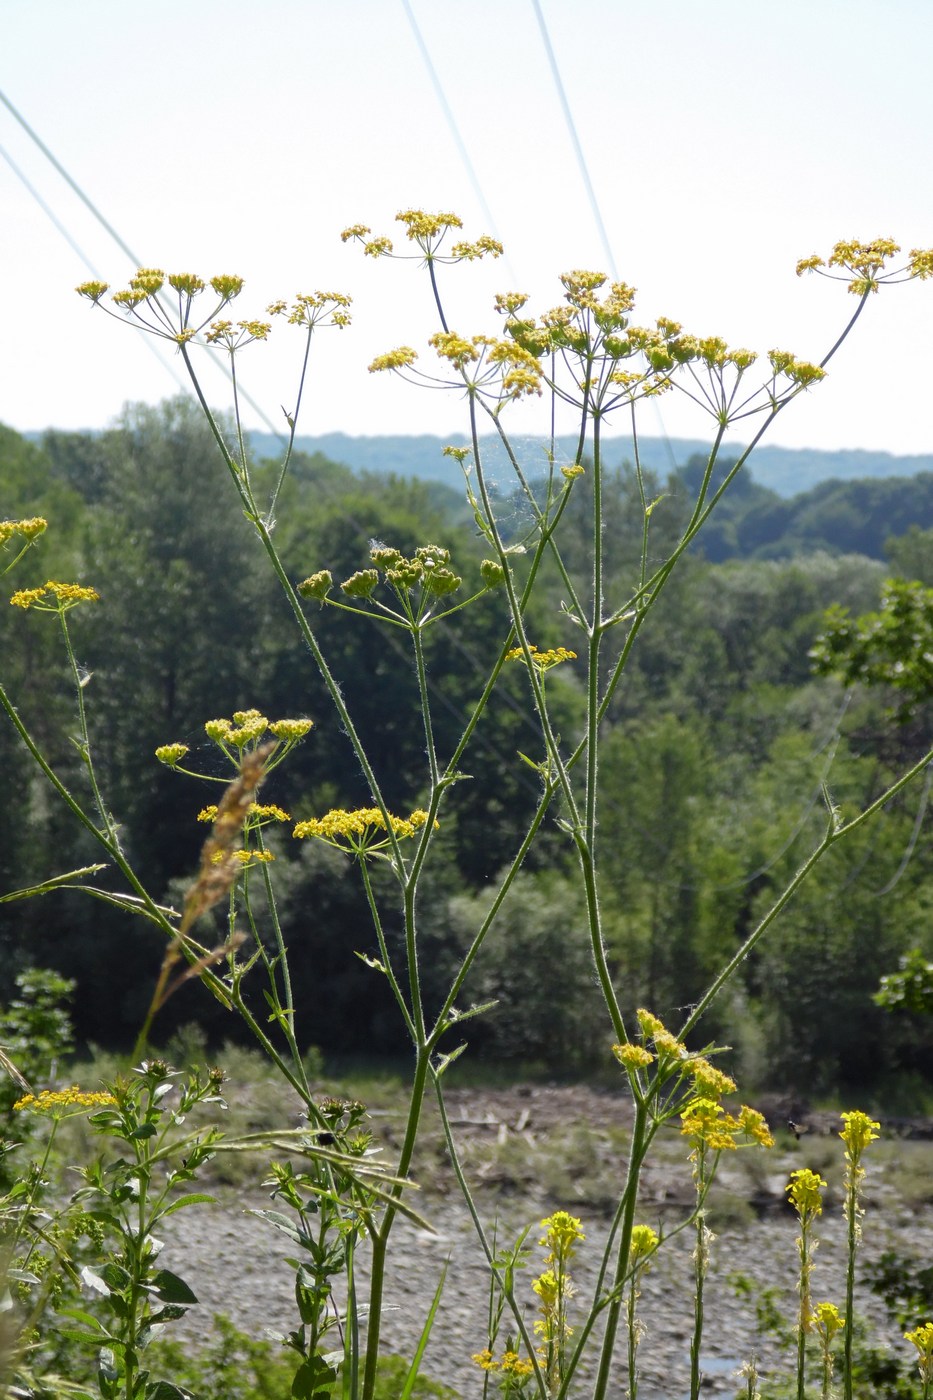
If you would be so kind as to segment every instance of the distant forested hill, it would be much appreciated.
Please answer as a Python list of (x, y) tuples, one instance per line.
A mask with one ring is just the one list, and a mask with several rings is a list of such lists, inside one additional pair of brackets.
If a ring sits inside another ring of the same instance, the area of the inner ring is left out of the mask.
[[(847, 481), (831, 479), (788, 499), (740, 473), (726, 492), (703, 533), (702, 550), (711, 563), (733, 558), (784, 559), (821, 550), (834, 554), (856, 553), (880, 560), (889, 556), (888, 542), (913, 530), (930, 531), (933, 526), (933, 472), (921, 472), (914, 476), (862, 479)], [(703, 476), (706, 459), (698, 454), (668, 479), (668, 491), (693, 500)], [(725, 460), (717, 480), (729, 463)]]
[[(757, 448), (748, 465), (754, 481), (783, 497), (791, 497), (831, 479), (843, 481), (865, 478), (912, 477), (921, 472), (933, 472), (933, 453), (901, 457), (887, 452), (855, 450), (825, 451), (764, 446)], [(359, 470), (387, 473), (459, 484), (458, 474), (451, 460), (443, 456), (444, 445), (467, 445), (464, 435), (352, 436), (341, 432), (314, 436), (299, 436), (296, 445), (301, 451), (320, 454)], [(703, 440), (648, 437), (638, 442), (644, 466), (663, 476), (709, 448)], [(616, 465), (633, 457), (631, 439), (621, 436), (607, 439), (610, 464)], [(544, 441), (525, 439), (520, 446), (524, 465), (531, 470), (543, 457)], [(253, 445), (259, 456), (274, 455), (279, 443), (271, 433), (253, 433)], [(481, 439), (484, 449), (505, 469), (504, 458), (496, 441), (491, 437)], [(576, 440), (570, 436), (558, 439), (557, 448), (565, 460), (572, 460)], [(732, 456), (742, 450), (731, 446), (727, 449)]]

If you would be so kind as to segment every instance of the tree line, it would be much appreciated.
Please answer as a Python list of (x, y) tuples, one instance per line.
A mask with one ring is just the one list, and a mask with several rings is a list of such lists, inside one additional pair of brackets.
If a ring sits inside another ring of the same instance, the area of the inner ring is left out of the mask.
[[(712, 519), (704, 554), (687, 555), (666, 590), (607, 714), (602, 774), (607, 798), (602, 832), (606, 940), (630, 1009), (646, 1004), (664, 1018), (696, 998), (797, 867), (825, 816), (819, 794), (824, 781), (843, 810), (869, 804), (903, 761), (929, 743), (929, 705), (892, 720), (885, 690), (815, 673), (812, 656), (831, 604), (856, 616), (877, 608), (887, 576), (931, 582), (933, 478), (914, 478), (891, 514), (884, 482), (824, 483), (777, 529), (773, 494), (740, 478)], [(184, 399), (132, 408), (104, 435), (48, 433), (36, 444), (0, 428), (4, 516), (45, 515), (51, 526), (17, 571), (9, 591), (59, 577), (94, 585), (102, 602), (73, 616), (94, 751), (126, 848), (156, 896), (178, 908), (205, 835), (196, 814), (217, 793), (158, 764), (153, 750), (170, 741), (189, 745), (191, 766), (219, 773), (203, 723), (253, 706), (271, 718), (324, 717), (263, 792), (298, 821), (370, 797), (344, 736), (330, 723), (324, 694), (231, 491), (200, 413)], [(915, 1083), (933, 1068), (933, 1043), (922, 1017), (890, 1018), (871, 1000), (880, 980), (912, 946), (930, 955), (933, 858), (917, 834), (922, 792), (912, 789), (813, 876), (751, 959), (712, 1032), (736, 1046), (744, 1081), (784, 1089)], [(468, 996), (499, 1003), (469, 1028), (475, 1051), (579, 1073), (606, 1059), (577, 883), (556, 841), (543, 840), (521, 874), (476, 968)], [(326, 567), (338, 582), (367, 565), (371, 539), (411, 552), (425, 542), (447, 547), (466, 588), (478, 581), (482, 552), (452, 470), (452, 486), (355, 472), (322, 457), (297, 454), (277, 511), (279, 548), (296, 579)], [(328, 1054), (359, 1048), (360, 1026), (373, 1056), (405, 1051), (386, 988), (355, 954), (375, 951), (366, 905), (350, 861), (330, 848), (291, 840), (288, 826), (275, 843), (283, 925), (301, 1000), (314, 1009), (311, 1039)], [(470, 777), (450, 793), (440, 859), (422, 885), (423, 970), (438, 986), (488, 900), (503, 848), (538, 800), (537, 777), (520, 756), (534, 740), (519, 669), (504, 672), (471, 754)], [(65, 891), (0, 906), (1, 1001), (24, 966), (48, 966), (75, 980), (74, 1024), (81, 1040), (124, 1049), (137, 1032), (163, 952), (155, 937), (100, 902)], [(417, 807), (423, 786), (423, 743), (412, 662), (363, 619), (325, 608), (314, 619), (323, 647), (395, 810)], [(6, 723), (0, 733), (6, 800), (0, 808), (0, 894), (95, 860), (93, 841), (76, 828)], [(0, 615), (2, 676), (25, 721), (69, 785), (86, 780), (70, 737), (74, 702), (52, 620), (5, 607)], [(504, 640), (505, 616), (491, 594), (430, 633), (427, 661), (439, 750), (453, 746), (477, 693), (485, 659)], [(624, 465), (604, 483), (609, 583), (630, 591), (643, 544), (637, 481)], [(689, 507), (692, 464), (652, 482), (652, 548), (661, 553)], [(237, 1027), (192, 983), (165, 1007), (162, 1032), (196, 1020), (219, 1042)], [(576, 484), (564, 522), (566, 564), (584, 587), (589, 571), (585, 476)], [(554, 573), (533, 603), (538, 644), (573, 646), (560, 613), (561, 579)], [(580, 720), (583, 697), (568, 665), (549, 688), (569, 740)], [(516, 542), (527, 524), (520, 504), (502, 500)]]

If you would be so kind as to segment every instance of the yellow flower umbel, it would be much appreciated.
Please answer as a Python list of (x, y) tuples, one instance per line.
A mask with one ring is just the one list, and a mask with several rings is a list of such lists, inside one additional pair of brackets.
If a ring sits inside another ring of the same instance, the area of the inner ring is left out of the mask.
[(18, 551), (13, 558), (0, 569), (0, 576), (10, 571), (19, 561), (36, 540), (47, 529), (47, 521), (40, 516), (27, 519), (0, 520), (0, 549), (3, 549), (14, 536), (19, 536), (22, 542)]
[[(231, 720), (224, 718), (207, 721), (204, 727), (207, 735), (226, 755), (234, 767), (238, 768), (243, 754), (253, 752), (262, 743), (268, 749), (269, 757), (265, 765), (265, 772), (271, 772), (315, 725), (311, 719), (286, 719), (271, 721), (255, 708), (234, 712)], [(162, 755), (182, 746), (167, 745), (155, 755), (163, 762), (170, 761)]]
[[(543, 673), (566, 661), (575, 660), (577, 656), (576, 652), (563, 647), (552, 648), (541, 651), (533, 644), (528, 647), (531, 663), (538, 672)], [(506, 661), (517, 660), (527, 664), (529, 658), (521, 647), (515, 647), (506, 652)]]
[[(350, 810), (333, 808), (324, 817), (301, 821), (294, 827), (293, 836), (298, 839), (315, 838), (353, 855), (361, 857), (381, 852), (391, 845), (386, 818), (378, 807)], [(428, 821), (428, 814), (421, 809), (415, 809), (406, 819), (388, 813), (392, 832), (396, 838), (411, 838)]]
[(99, 595), (94, 588), (50, 580), (40, 587), (17, 591), (10, 599), (11, 605), (27, 610), (32, 607), (39, 611), (61, 614), (82, 602), (89, 601), (99, 601)]
[(84, 1091), (75, 1085), (63, 1090), (43, 1090), (37, 1095), (30, 1093), (15, 1102), (13, 1106), (15, 1111), (28, 1112), (58, 1118), (74, 1116), (74, 1114), (112, 1105), (116, 1103), (114, 1096), (108, 1092)]
[(897, 283), (914, 279), (925, 280), (933, 271), (933, 250), (912, 249), (908, 261), (901, 266), (887, 271), (888, 265), (901, 250), (899, 245), (889, 238), (878, 238), (868, 242), (845, 240), (836, 242), (827, 260), (816, 254), (799, 260), (796, 269), (798, 276), (811, 272), (847, 283), (849, 292), (862, 297), (877, 292), (883, 283)]

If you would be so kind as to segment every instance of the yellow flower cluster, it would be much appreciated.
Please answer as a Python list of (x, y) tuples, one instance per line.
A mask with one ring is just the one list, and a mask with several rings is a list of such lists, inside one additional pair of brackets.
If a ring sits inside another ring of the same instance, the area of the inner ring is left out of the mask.
[(64, 1090), (42, 1090), (37, 1096), (31, 1093), (16, 1101), (13, 1106), (16, 1111), (58, 1115), (61, 1110), (96, 1108), (114, 1105), (117, 1101), (110, 1092), (93, 1092), (83, 1091), (76, 1085)]
[[(377, 807), (350, 810), (332, 809), (320, 819), (314, 818), (300, 822), (294, 827), (293, 836), (300, 839), (313, 837), (341, 847), (359, 852), (383, 848), (388, 842), (379, 838), (379, 833), (387, 830), (385, 817)], [(397, 838), (412, 837), (428, 820), (427, 812), (417, 808), (406, 819), (389, 814), (392, 831)]]
[(682, 1127), (681, 1134), (691, 1139), (695, 1148), (704, 1147), (715, 1152), (736, 1149), (739, 1139), (765, 1147), (773, 1146), (773, 1140), (763, 1116), (756, 1110), (743, 1106), (737, 1116), (727, 1113), (721, 1104), (709, 1099), (698, 1098), (691, 1101), (681, 1116)]
[(170, 767), (175, 767), (189, 751), (188, 745), (180, 743), (174, 743), (160, 746), (155, 751), (155, 755), (158, 761)]
[(42, 611), (62, 612), (84, 601), (99, 601), (99, 595), (94, 588), (50, 580), (40, 587), (17, 591), (10, 599), (11, 605), (27, 609), (33, 606)]
[[(118, 304), (133, 308), (142, 302), (157, 295), (162, 289), (167, 277), (162, 269), (140, 268), (130, 280), (129, 287), (125, 290), (114, 294), (113, 300)], [(167, 280), (171, 288), (189, 299), (201, 293), (205, 288), (205, 281), (195, 274), (187, 273), (170, 274)], [(234, 275), (218, 275), (210, 279), (210, 286), (224, 304), (239, 295), (244, 284), (242, 278)], [(109, 284), (95, 279), (81, 284), (74, 290), (97, 304), (109, 288)]]
[(786, 1189), (792, 1205), (800, 1218), (808, 1221), (822, 1213), (822, 1190), (826, 1188), (827, 1182), (816, 1173), (809, 1169), (801, 1169), (792, 1172)]
[(816, 1305), (812, 1311), (811, 1318), (814, 1331), (821, 1341), (828, 1344), (834, 1335), (845, 1327), (846, 1319), (839, 1315), (837, 1306), (828, 1302), (823, 1302)]
[(810, 362), (798, 359), (790, 352), (772, 349), (768, 356), (774, 376), (784, 375), (794, 384), (805, 387), (824, 378), (827, 371)]
[(395, 370), (411, 366), (418, 357), (417, 353), (412, 347), (402, 346), (376, 357), (368, 367), (370, 373), (386, 370)]
[(632, 1229), (630, 1240), (629, 1255), (630, 1264), (635, 1264), (648, 1258), (657, 1248), (660, 1242), (659, 1237), (652, 1227), (645, 1225), (635, 1225)]
[(796, 267), (797, 276), (813, 271), (832, 277), (836, 275), (827, 269), (839, 269), (842, 275), (838, 280), (846, 280), (851, 293), (861, 296), (869, 292), (877, 292), (883, 282), (908, 280), (914, 278), (924, 280), (933, 275), (933, 249), (912, 249), (905, 267), (886, 272), (887, 264), (901, 251), (900, 246), (891, 239), (879, 238), (868, 242), (848, 240), (836, 242), (827, 260), (815, 254), (799, 260)]
[(345, 293), (318, 290), (312, 293), (297, 295), (290, 308), (284, 301), (273, 302), (267, 309), (271, 315), (287, 315), (288, 324), (304, 326), (310, 329), (324, 325), (332, 325), (342, 329), (352, 323), (349, 309), (353, 299)]
[(214, 742), (241, 750), (247, 745), (258, 741), (267, 731), (278, 740), (294, 744), (311, 730), (314, 722), (309, 719), (286, 719), (271, 722), (256, 709), (234, 712), (232, 720), (218, 719), (205, 722), (205, 732)]
[[(276, 859), (275, 854), (267, 850), (253, 850), (243, 848), (232, 851), (232, 857), (245, 867), (252, 863), (271, 863)], [(221, 852), (221, 860), (224, 857)]]
[[(213, 321), (205, 335), (205, 339), (208, 344), (223, 344), (231, 353), (256, 340), (266, 341), (272, 328), (270, 323), (256, 320), (245, 320), (235, 323), (222, 319)], [(192, 338), (194, 331), (188, 338)]]
[[(576, 659), (577, 654), (571, 650), (561, 647), (539, 651), (535, 645), (530, 645), (528, 649), (531, 654), (532, 663), (539, 672), (544, 672), (565, 661)], [(507, 652), (505, 659), (509, 661), (513, 660), (526, 661), (525, 653), (521, 647), (514, 647)]]
[[(252, 817), (260, 821), (271, 820), (283, 822), (290, 820), (289, 814), (280, 807), (274, 804), (262, 804), (252, 801), (247, 808), (247, 818)], [(200, 810), (197, 817), (198, 821), (212, 823), (216, 820), (219, 808), (215, 805), (209, 805)]]
[(488, 1347), (473, 1355), (471, 1359), (485, 1372), (500, 1372), (513, 1377), (526, 1377), (532, 1374), (534, 1369), (532, 1361), (521, 1359), (519, 1354), (511, 1350), (504, 1351), (500, 1360), (496, 1360)]
[(842, 1112), (843, 1129), (839, 1134), (845, 1145), (846, 1150), (845, 1155), (848, 1162), (857, 1168), (863, 1150), (880, 1135), (880, 1123), (869, 1118), (863, 1111)]
[(269, 733), (279, 740), (289, 743), (294, 743), (307, 735), (314, 726), (314, 721), (307, 718), (300, 719), (283, 719), (269, 723)]
[(577, 1243), (585, 1240), (586, 1236), (581, 1227), (581, 1220), (565, 1211), (558, 1211), (541, 1221), (541, 1229), (545, 1232), (538, 1242), (547, 1247), (548, 1251), (545, 1263), (553, 1263), (559, 1260), (569, 1261), (575, 1251)]
[(927, 1322), (904, 1334), (904, 1339), (915, 1347), (918, 1355), (918, 1363), (922, 1383), (928, 1387), (933, 1381), (933, 1323)]
[(27, 519), (0, 521), (0, 545), (5, 544), (15, 534), (19, 534), (28, 541), (33, 540), (47, 529), (47, 520), (41, 517), (35, 517)]
[[(434, 214), (418, 209), (407, 209), (396, 214), (396, 221), (404, 224), (407, 240), (416, 244), (427, 259), (451, 263), (476, 260), (486, 256), (499, 257), (503, 251), (502, 245), (494, 238), (484, 235), (472, 241), (461, 241), (454, 244), (446, 254), (439, 256), (439, 249), (450, 230), (462, 228), (462, 220), (455, 213), (443, 212)], [(394, 252), (393, 241), (385, 235), (373, 236), (370, 226), (360, 223), (347, 226), (340, 235), (342, 242), (355, 241), (360, 243), (365, 255), (373, 257), (392, 256)]]

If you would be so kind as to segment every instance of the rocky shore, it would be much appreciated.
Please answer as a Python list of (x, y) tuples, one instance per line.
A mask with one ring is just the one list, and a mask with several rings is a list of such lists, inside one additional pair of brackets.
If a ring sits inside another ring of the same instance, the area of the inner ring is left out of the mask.
[[(703, 1354), (704, 1394), (733, 1397), (741, 1384), (734, 1374), (741, 1362), (757, 1356), (767, 1394), (767, 1380), (791, 1375), (793, 1362), (756, 1324), (756, 1304), (773, 1297), (791, 1325), (795, 1306), (796, 1220), (782, 1202), (788, 1171), (806, 1165), (827, 1173), (826, 1160), (837, 1151), (819, 1120), (812, 1121), (802, 1147), (795, 1141), (769, 1155), (766, 1171), (750, 1175), (729, 1162), (708, 1219), (715, 1234), (707, 1293)], [(532, 1221), (529, 1242), (537, 1246), (539, 1220), (554, 1209), (565, 1208), (581, 1218), (587, 1236), (573, 1267), (580, 1313), (595, 1289), (598, 1263), (610, 1227), (604, 1201), (585, 1199), (600, 1193), (583, 1174), (583, 1199), (550, 1198), (514, 1169), (526, 1156), (533, 1174), (550, 1140), (560, 1153), (565, 1132), (581, 1123), (598, 1145), (601, 1127), (615, 1128), (626, 1109), (622, 1100), (583, 1089), (526, 1088), (492, 1093), (461, 1092), (450, 1099), (464, 1158), (473, 1160), (481, 1219), (507, 1243)], [(443, 1173), (418, 1197), (417, 1208), (433, 1225), (431, 1232), (399, 1220), (383, 1325), (386, 1348), (409, 1357), (415, 1348), (444, 1264), (448, 1265), (446, 1285), (422, 1370), (471, 1400), (482, 1395), (482, 1374), (469, 1359), (486, 1341), (487, 1278), (469, 1212)], [(293, 1272), (284, 1259), (291, 1253), (287, 1239), (249, 1211), (269, 1205), (268, 1195), (252, 1187), (245, 1193), (223, 1188), (217, 1205), (181, 1211), (167, 1220), (165, 1262), (191, 1284), (201, 1303), (181, 1326), (203, 1337), (213, 1313), (222, 1313), (255, 1337), (295, 1326)], [(640, 1347), (640, 1400), (680, 1400), (688, 1394), (689, 1345), (692, 1328), (692, 1233), (687, 1231), (668, 1240), (644, 1280), (639, 1309), (646, 1330)], [(928, 1262), (933, 1255), (933, 1218), (928, 1206), (902, 1197), (894, 1169), (880, 1156), (869, 1168), (862, 1261), (868, 1262), (889, 1248)], [(656, 1164), (645, 1174), (641, 1219), (669, 1231), (689, 1200), (690, 1179), (682, 1158)], [(845, 1231), (838, 1197), (830, 1189), (820, 1227), (813, 1296), (843, 1304)], [(870, 1326), (902, 1355), (908, 1350), (872, 1292), (862, 1289), (857, 1307)], [(933, 1149), (925, 1143), (904, 1143), (917, 1156), (910, 1179), (921, 1178)], [(535, 1311), (530, 1281), (539, 1270), (539, 1250), (534, 1248), (524, 1284), (530, 1318)], [(612, 1396), (627, 1394), (623, 1350), (618, 1350)], [(574, 1393), (586, 1396), (585, 1378)]]

